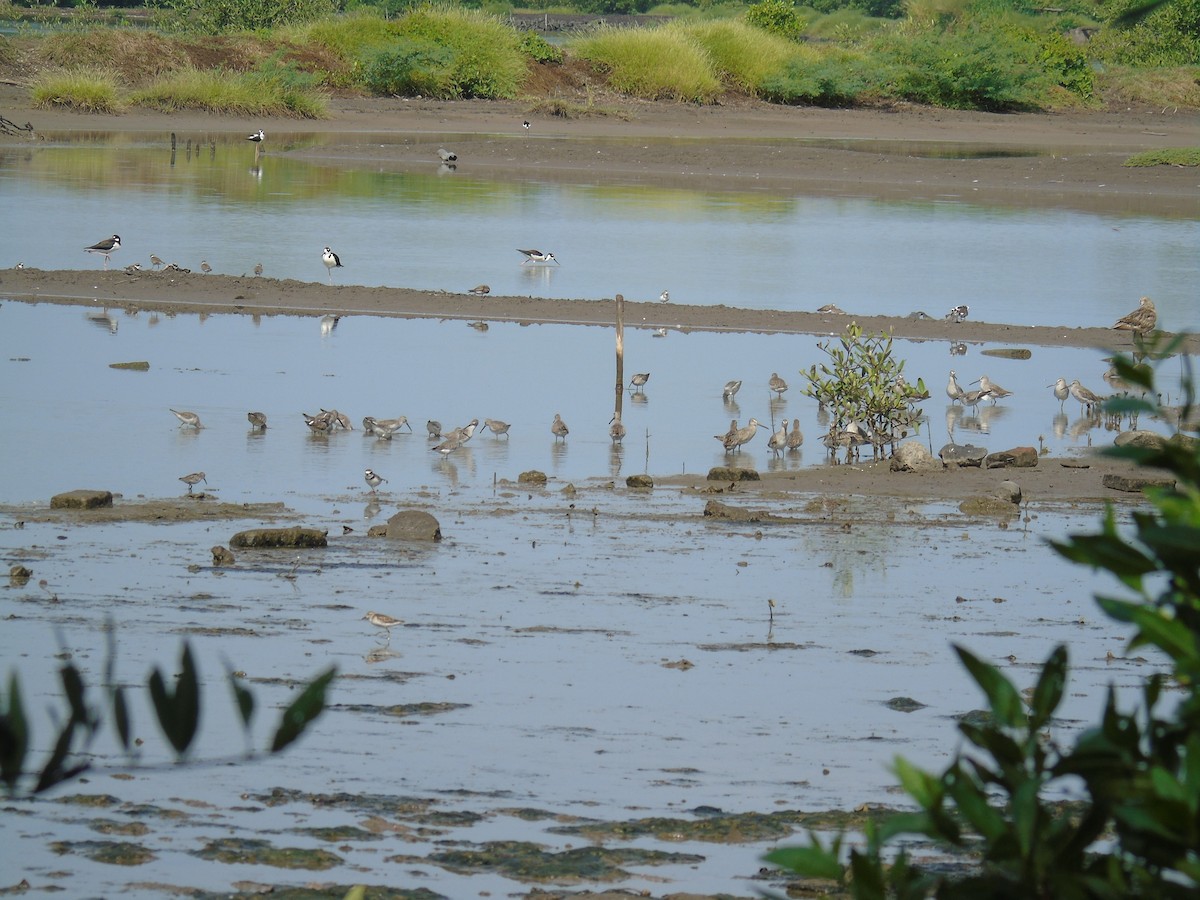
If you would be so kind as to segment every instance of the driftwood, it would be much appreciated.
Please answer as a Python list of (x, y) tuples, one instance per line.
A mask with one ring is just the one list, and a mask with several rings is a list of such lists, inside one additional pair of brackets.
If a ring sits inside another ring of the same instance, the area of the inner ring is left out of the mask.
[(27, 122), (24, 126), (18, 126), (6, 117), (0, 114), (0, 133), (8, 135), (23, 135), (32, 139), (36, 137), (32, 124)]

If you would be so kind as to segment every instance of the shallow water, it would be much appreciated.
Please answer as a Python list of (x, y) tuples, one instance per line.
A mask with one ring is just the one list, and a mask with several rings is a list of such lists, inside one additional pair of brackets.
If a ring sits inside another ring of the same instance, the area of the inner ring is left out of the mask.
[[(861, 315), (904, 315), (919, 309), (937, 317), (964, 301), (978, 320), (1016, 324), (1106, 326), (1135, 306), (1141, 294), (1155, 297), (1164, 326), (1177, 331), (1200, 327), (1195, 299), (1200, 225), (1195, 219), (987, 207), (960, 196), (920, 202), (818, 197), (763, 191), (695, 191), (640, 183), (549, 183), (471, 171), (469, 143), (487, 135), (362, 136), (380, 155), (355, 166), (323, 164), (321, 136), (272, 135), (268, 151), (256, 163), (251, 143), (226, 137), (193, 153), (168, 151), (167, 137), (98, 134), (50, 145), (0, 152), (0, 201), (21, 213), (21, 228), (6, 239), (6, 261), (54, 269), (100, 265), (81, 249), (116, 231), (124, 243), (114, 262), (147, 264), (151, 253), (196, 271), (204, 258), (221, 274), (246, 274), (261, 260), (270, 276), (322, 281), (321, 248), (330, 244), (343, 260), (338, 282), (461, 291), (485, 281), (495, 294), (597, 299), (619, 292), (632, 299), (653, 299), (667, 288), (676, 302), (810, 310), (829, 302)], [(554, 251), (562, 266), (522, 266), (517, 246)], [(439, 172), (434, 151), (445, 142), (461, 154), (457, 170)], [(291, 148), (312, 154), (303, 159), (286, 155)]]
[[(119, 805), (94, 811), (41, 799), (0, 820), (0, 842), (30, 880), (88, 893), (156, 893), (137, 884), (171, 883), (228, 891), (235, 880), (423, 885), (449, 898), (520, 887), (496, 875), (454, 875), (433, 864), (388, 861), (394, 856), (517, 836), (558, 848), (587, 842), (511, 812), (517, 806), (608, 821), (691, 814), (700, 805), (737, 813), (895, 803), (892, 757), (940, 767), (957, 744), (952, 716), (983, 705), (949, 649), (956, 641), (997, 662), (1024, 687), (1055, 643), (1069, 640), (1074, 669), (1061, 725), (1067, 736), (1098, 713), (1107, 683), (1130, 687), (1142, 670), (1123, 656), (1123, 631), (1098, 614), (1089, 596), (1107, 583), (1054, 557), (1044, 540), (1093, 525), (1098, 513), (1029, 505), (1027, 522), (963, 518), (951, 505), (895, 503), (896, 528), (865, 523), (857, 502), (810, 509), (808, 497), (753, 502), (805, 525), (743, 526), (704, 521), (702, 497), (660, 488), (647, 496), (626, 491), (617, 476), (702, 471), (726, 458), (713, 438), (734, 417), (799, 417), (810, 444), (778, 466), (824, 465), (814, 446), (818, 415), (795, 373), (817, 359), (813, 336), (628, 333), (626, 371), (651, 370), (644, 401), (626, 400), (627, 446), (615, 456), (606, 434), (611, 405), (612, 332), (602, 328), (497, 324), (480, 333), (462, 323), (346, 317), (331, 331), (313, 317), (166, 316), (7, 302), (0, 309), (0, 411), (6, 423), (0, 499), (31, 507), (58, 491), (87, 485), (155, 499), (184, 493), (177, 476), (203, 468), (213, 494), (227, 502), (283, 501), (332, 537), (327, 550), (280, 554), (242, 552), (234, 569), (212, 569), (209, 548), (255, 522), (92, 525), (0, 522), (4, 559), (35, 570), (31, 582), (0, 591), (0, 651), (20, 675), (42, 747), (48, 739), (55, 653), (66, 652), (95, 684), (103, 673), (106, 620), (118, 629), (120, 681), (140, 684), (153, 664), (175, 671), (179, 640), (191, 639), (205, 681), (206, 718), (196, 757), (222, 757), (242, 747), (224, 679), (225, 665), (244, 670), (261, 703), (255, 743), (262, 747), (292, 684), (337, 663), (331, 708), (291, 753), (247, 766), (138, 770), (126, 781), (103, 769), (59, 793), (112, 793)], [(990, 415), (992, 450), (1043, 438), (1056, 455), (1111, 438), (1098, 430), (1055, 433), (1059, 406), (1044, 385), (1059, 373), (1101, 386), (1098, 352), (1036, 348), (1028, 362), (949, 354), (945, 342), (897, 343), (910, 377), (930, 381), (935, 450), (945, 438), (945, 370), (986, 374), (1017, 393)], [(703, 863), (637, 869), (621, 888), (749, 894), (766, 841), (730, 845), (645, 839), (610, 842), (701, 854)], [(320, 874), (200, 861), (189, 853), (225, 835), (333, 849), (344, 863)], [(458, 825), (384, 816), (399, 834), (327, 844), (296, 828), (367, 823), (373, 795), (427, 798), (438, 812), (473, 812), (483, 819)], [(52, 853), (49, 841), (93, 839), (98, 818), (146, 822), (153, 861), (127, 868)], [(366, 539), (365, 530), (411, 500), (434, 509), (446, 538), (439, 546), (412, 548)], [(416, 433), (381, 443), (357, 431), (313, 438), (299, 416), (321, 405), (360, 417), (409, 415)], [(456, 424), (487, 415), (514, 422), (510, 441), (483, 434), (445, 462), (427, 448), (425, 418)], [(347, 807), (296, 800), (271, 808), (260, 795), (272, 788), (364, 795)], [(133, 712), (150, 764), (166, 758), (148, 708)], [(533, 467), (557, 478), (544, 493), (494, 484)], [(385, 645), (361, 617), (371, 608), (406, 620)], [(774, 368), (793, 383), (781, 406), (770, 403), (765, 382)], [(388, 714), (394, 704), (462, 704), (438, 714)], [(167, 407), (196, 410), (206, 425), (198, 432), (178, 427)], [(374, 503), (360, 477), (366, 465), (390, 479)], [(567, 444), (556, 446), (548, 427), (556, 410), (572, 425)], [(736, 412), (721, 401), (727, 378), (745, 378)], [(244, 414), (251, 407), (269, 414), (269, 431), (251, 435)], [(909, 715), (882, 704), (902, 694), (927, 705)], [(761, 468), (770, 467), (762, 434), (743, 455)], [(109, 362), (147, 359), (145, 373), (109, 369)], [(115, 762), (106, 737), (101, 762)]]

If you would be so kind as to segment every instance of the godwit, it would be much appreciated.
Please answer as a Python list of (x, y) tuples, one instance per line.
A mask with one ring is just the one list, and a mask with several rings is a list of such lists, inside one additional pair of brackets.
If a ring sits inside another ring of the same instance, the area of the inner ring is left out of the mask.
[(724, 444), (731, 440), (735, 436), (738, 429), (737, 419), (731, 419), (730, 426), (726, 433), (712, 436), (717, 440), (720, 441)]
[(621, 416), (620, 412), (614, 412), (614, 415), (610, 422), (609, 434), (614, 444), (622, 442), (627, 430), (621, 421)]
[(1157, 313), (1153, 302), (1148, 296), (1143, 296), (1140, 300), (1138, 308), (1117, 320), (1112, 328), (1118, 330), (1127, 330), (1138, 334), (1145, 335), (1154, 329), (1157, 321)]
[(202, 427), (199, 416), (193, 412), (187, 411), (180, 411), (169, 409), (178, 419), (181, 427), (188, 426), (198, 429)]
[(804, 437), (799, 427), (798, 419), (793, 419), (792, 423), (792, 427), (787, 436), (786, 448), (790, 451), (798, 450), (803, 445)]
[(737, 430), (732, 436), (725, 441), (725, 446), (726, 452), (740, 452), (740, 447), (750, 441), (755, 435), (758, 428), (762, 426), (755, 418), (751, 418), (746, 426)]
[(774, 371), (769, 380), (769, 389), (774, 392), (781, 398), (783, 393), (788, 390), (788, 383), (776, 373)]
[(788, 435), (788, 420), (784, 417), (779, 431), (772, 433), (768, 440), (767, 446), (777, 457), (786, 448)]
[(569, 430), (566, 424), (561, 418), (560, 414), (556, 413), (551, 426), (551, 430), (555, 437), (556, 442), (561, 438), (565, 443), (565, 437), (569, 434)]

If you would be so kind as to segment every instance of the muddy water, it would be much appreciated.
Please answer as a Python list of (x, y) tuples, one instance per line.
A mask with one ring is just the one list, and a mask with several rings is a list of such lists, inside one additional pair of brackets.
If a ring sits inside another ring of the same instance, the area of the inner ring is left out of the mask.
[[(756, 502), (795, 523), (765, 526), (705, 522), (702, 496), (659, 488), (647, 496), (623, 488), (624, 474), (698, 472), (724, 459), (711, 437), (733, 416), (796, 416), (811, 435), (820, 426), (794, 372), (816, 360), (813, 337), (634, 333), (626, 343), (630, 371), (652, 371), (644, 401), (626, 400), (627, 447), (614, 456), (609, 440), (611, 333), (597, 328), (493, 326), (485, 334), (455, 323), (344, 319), (331, 331), (312, 318), (174, 317), (5, 303), (0, 341), (0, 409), (6, 422), (0, 498), (18, 506), (0, 524), (4, 560), (34, 569), (32, 581), (0, 591), (0, 651), (21, 678), (41, 750), (49, 740), (56, 657), (73, 659), (93, 685), (103, 676), (106, 621), (118, 632), (118, 680), (138, 685), (153, 665), (175, 672), (180, 640), (191, 640), (204, 678), (205, 721), (195, 757), (224, 759), (244, 748), (223, 673), (238, 668), (261, 699), (252, 744), (262, 748), (294, 684), (336, 663), (330, 709), (292, 752), (273, 760), (172, 771), (146, 705), (133, 711), (146, 768), (125, 769), (106, 736), (89, 779), (0, 819), (3, 851), (32, 883), (80, 892), (157, 895), (163, 883), (227, 892), (235, 882), (369, 884), (428, 889), (447, 897), (526, 890), (534, 875), (452, 871), (435, 853), (519, 839), (557, 850), (592, 845), (687, 855), (630, 862), (610, 883), (638, 891), (752, 894), (761, 853), (787, 838), (795, 824), (727, 843), (748, 828), (716, 827), (725, 840), (704, 840), (687, 829), (715, 811), (766, 815), (897, 802), (888, 764), (898, 753), (927, 766), (943, 765), (956, 745), (953, 716), (983, 705), (950, 651), (956, 641), (995, 661), (1024, 687), (1055, 643), (1069, 641), (1074, 666), (1061, 726), (1067, 736), (1097, 715), (1107, 683), (1132, 686), (1145, 667), (1123, 657), (1123, 631), (1098, 615), (1089, 597), (1106, 583), (1055, 558), (1044, 541), (1094, 524), (1095, 510), (1029, 507), (1025, 518), (1002, 522), (966, 518), (949, 505), (840, 501), (803, 496)], [(330, 530), (329, 548), (298, 553), (241, 552), (233, 568), (213, 569), (209, 548), (258, 521), (85, 524), (38, 515), (50, 493), (81, 486), (118, 490), (127, 503), (182, 495), (178, 475), (203, 468), (211, 495), (234, 504), (283, 500), (301, 522)], [(1034, 349), (1030, 361), (950, 356), (946, 344), (898, 344), (911, 376), (930, 380), (935, 449), (946, 426), (940, 388), (947, 368), (988, 376), (1018, 393), (988, 420), (995, 449), (1037, 440), (1066, 453), (1110, 436), (1094, 430), (1056, 435), (1048, 380), (1102, 370), (1096, 353)], [(356, 432), (313, 438), (298, 415), (320, 406), (413, 420), (416, 433), (381, 442)], [(195, 855), (222, 839), (336, 854), (323, 871), (291, 871), (272, 861), (222, 862)], [(438, 546), (399, 546), (365, 537), (366, 528), (411, 502), (433, 511), (446, 537)], [(487, 414), (514, 422), (509, 441), (478, 435), (460, 456), (441, 460), (423, 434), (427, 417), (458, 424)], [(562, 829), (588, 822), (621, 823), (656, 817), (681, 820), (642, 837), (601, 838)], [(516, 489), (502, 481), (534, 467), (552, 476), (547, 491)], [(404, 619), (387, 642), (361, 617), (370, 609)], [(136, 866), (90, 858), (118, 840), (134, 845)], [(781, 407), (772, 408), (765, 385), (772, 369), (794, 382)], [(719, 387), (731, 376), (746, 378), (737, 412), (723, 405)], [(197, 410), (206, 426), (197, 433), (179, 427), (167, 407)], [(566, 445), (555, 446), (548, 423), (556, 410), (572, 425)], [(250, 407), (268, 412), (269, 431), (251, 435), (243, 414)], [(374, 500), (360, 474), (367, 464), (390, 479)], [(812, 444), (780, 466), (824, 465)], [(926, 705), (907, 715), (884, 706), (899, 695)], [(109, 370), (109, 362), (147, 359), (149, 372)], [(74, 794), (112, 796), (99, 807), (61, 801)], [(767, 468), (764, 434), (745, 455)]]

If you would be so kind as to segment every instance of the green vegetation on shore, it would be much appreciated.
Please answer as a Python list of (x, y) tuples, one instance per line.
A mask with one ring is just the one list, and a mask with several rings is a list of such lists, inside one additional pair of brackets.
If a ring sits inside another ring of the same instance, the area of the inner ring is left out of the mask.
[[(709, 103), (740, 94), (778, 103), (853, 106), (907, 101), (937, 106), (998, 111), (1139, 103), (1164, 107), (1200, 108), (1200, 0), (1171, 0), (1131, 28), (1113, 25), (1135, 0), (1111, 0), (1100, 6), (1076, 0), (1049, 9), (1019, 0), (907, 0), (903, 4), (852, 0), (813, 0), (809, 7), (775, 0), (696, 7), (679, 3), (658, 11), (670, 15), (635, 27), (587, 27), (554, 45), (508, 18), (503, 6), (487, 6), (488, 12), (448, 3), (418, 5), (360, 0), (339, 14), (337, 0), (296, 0), (282, 25), (278, 5), (261, 0), (167, 0), (147, 27), (72, 25), (0, 39), (0, 72), (30, 79), (36, 103), (112, 113), (132, 104), (267, 115), (322, 116), (331, 89), (381, 95), (556, 101), (571, 104), (600, 95)], [(589, 12), (609, 11), (613, 4), (584, 4)]]

